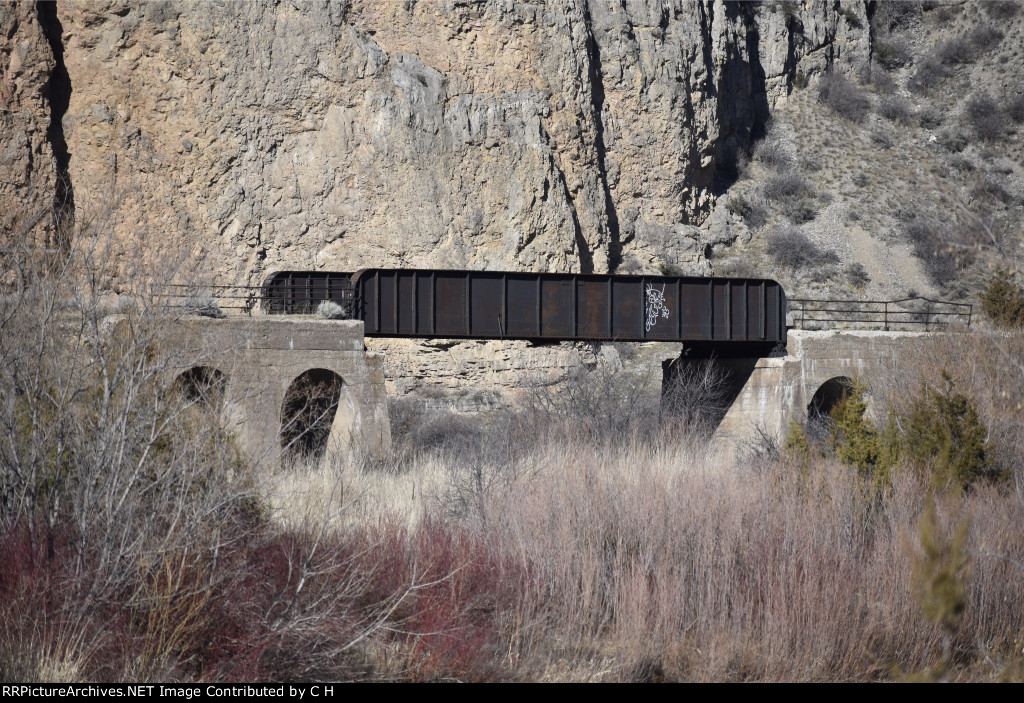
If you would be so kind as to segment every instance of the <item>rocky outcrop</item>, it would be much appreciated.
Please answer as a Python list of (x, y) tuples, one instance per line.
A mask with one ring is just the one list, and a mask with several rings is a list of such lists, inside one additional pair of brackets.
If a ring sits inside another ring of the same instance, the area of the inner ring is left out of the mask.
[[(838, 62), (851, 69), (868, 57), (865, 6), (822, 0), (752, 4), (685, 0), (555, 0), (542, 4), (465, 0), (229, 2), (104, 2), (0, 5), (0, 68), (5, 101), (0, 189), (28, 213), (56, 200), (77, 211), (80, 236), (109, 235), (114, 243), (107, 265), (114, 276), (146, 258), (155, 263), (198, 257), (204, 275), (219, 283), (256, 283), (280, 269), (352, 270), (372, 266), (575, 271), (707, 271), (706, 248), (737, 236), (727, 217), (709, 218), (715, 199), (736, 176), (736, 163), (796, 80)], [(389, 376), (466, 378), (458, 351), (397, 341), (385, 345)], [(529, 368), (587, 363), (574, 348), (532, 352), (522, 345), (501, 346), (478, 364), (495, 388)], [(50, 219), (37, 225), (43, 239), (53, 241), (56, 231)], [(21, 236), (5, 221), (6, 237)]]
[[(66, 107), (66, 76), (60, 63), (60, 31), (53, 23), (53, 6), (38, 7), (31, 3), (11, 4), (0, 4), (0, 173), (0, 202), (5, 203), (0, 215), (0, 246), (6, 255), (33, 255), (59, 246), (58, 227), (71, 194), (66, 187), (66, 148), (60, 133), (62, 109)], [(47, 34), (57, 40), (52, 46)], [(13, 267), (5, 267), (5, 273), (10, 273)]]
[[(206, 255), (205, 269), (224, 282), (260, 281), (267, 272), (283, 268), (350, 270), (371, 265), (605, 271), (623, 264), (702, 271), (703, 245), (718, 234), (700, 228), (742, 153), (794, 80), (841, 59), (853, 65), (868, 55), (864, 7), (823, 1), (761, 4), (647, 0), (618, 3), (566, 0), (544, 4), (407, 0), (402, 2), (46, 3), (5, 6), (0, 15), (6, 38), (0, 52), (7, 96), (2, 185), (25, 205), (52, 200), (64, 158), (83, 223), (106, 213), (129, 264), (128, 244), (141, 242), (152, 257), (174, 250)], [(63, 79), (65, 96), (52, 88)]]
[(416, 341), (400, 339), (366, 339), (366, 347), (382, 358), (388, 394), (392, 396), (414, 396), (426, 400), (428, 405), (463, 412), (476, 412), (515, 402), (521, 392), (560, 383), (568, 371), (601, 367), (612, 372), (630, 369), (634, 377), (656, 392), (661, 387), (662, 363), (679, 357), (683, 346), (677, 343), (651, 342), (638, 344), (586, 343), (534, 344), (524, 341), (494, 341), (463, 343), (448, 340)]

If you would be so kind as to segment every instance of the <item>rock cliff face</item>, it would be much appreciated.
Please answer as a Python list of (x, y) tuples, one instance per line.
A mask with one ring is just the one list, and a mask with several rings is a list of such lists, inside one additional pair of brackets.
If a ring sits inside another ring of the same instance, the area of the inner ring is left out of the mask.
[(810, 74), (834, 63), (854, 69), (869, 53), (864, 6), (827, 1), (763, 4), (648, 0), (624, 2), (561, 0), (544, 3), (426, 1), (374, 2), (24, 3), (0, 7), (4, 142), (0, 178), (3, 195), (28, 214), (53, 201), (62, 182), (70, 183), (80, 222), (111, 210), (117, 239), (142, 243), (152, 253), (172, 246), (208, 255), (209, 269), (223, 282), (254, 282), (281, 268), (350, 270), (379, 265), (598, 271), (616, 270), (623, 262), (701, 271), (704, 244), (727, 235), (727, 228), (701, 228), (717, 193), (733, 177), (737, 152), (747, 146), (799, 73)]
[[(0, 86), (4, 100), (0, 197), (19, 206), (4, 221), (4, 239), (60, 246), (73, 214), (82, 233), (97, 221), (119, 246), (108, 263), (115, 276), (136, 262), (139, 247), (154, 261), (183, 252), (205, 257), (204, 269), (217, 283), (257, 283), (278, 269), (352, 270), (376, 266), (573, 271), (706, 270), (705, 247), (733, 238), (727, 218), (708, 218), (717, 195), (735, 178), (737, 158), (762, 131), (774, 104), (785, 99), (795, 80), (832, 66), (855, 71), (870, 53), (865, 4), (821, 0), (756, 4), (684, 0), (554, 0), (544, 3), (442, 0), (345, 2), (71, 2), (0, 5)], [(466, 377), (452, 353), (430, 354), (427, 346), (384, 344), (404, 372)], [(525, 360), (514, 345), (494, 358), (517, 357), (510, 369), (548, 364)], [(32, 219), (57, 202), (64, 227), (49, 216)], [(556, 366), (579, 356), (564, 349)]]
[(60, 224), (72, 209), (67, 176), (67, 152), (61, 132), (61, 119), (67, 106), (66, 93), (67, 75), (62, 66), (60, 53), (61, 41), (60, 32), (50, 32), (53, 6), (38, 7), (31, 3), (16, 4), (0, 4), (0, 201), (5, 204), (0, 216), (0, 247), (7, 249), (20, 242), (30, 249), (50, 249), (59, 246), (58, 229), (67, 233), (69, 223)]

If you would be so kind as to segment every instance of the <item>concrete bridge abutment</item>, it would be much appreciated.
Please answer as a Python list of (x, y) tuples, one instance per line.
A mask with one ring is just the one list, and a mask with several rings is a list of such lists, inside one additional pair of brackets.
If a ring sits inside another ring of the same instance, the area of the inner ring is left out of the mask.
[(365, 352), (362, 322), (277, 317), (212, 319), (190, 316), (176, 323), (172, 342), (180, 349), (182, 361), (174, 373), (195, 387), (216, 386), (225, 426), (233, 434), (241, 450), (256, 467), (275, 470), (291, 458), (315, 459), (333, 451), (383, 452), (390, 448), (391, 438), (381, 356)]
[[(258, 467), (276, 469), (291, 458), (317, 457), (333, 451), (386, 452), (391, 440), (382, 356), (365, 351), (362, 321), (333, 321), (295, 317), (209, 319), (196, 317), (179, 320), (170, 341), (184, 352), (176, 373), (188, 388), (216, 390), (222, 402), (222, 417), (244, 453)], [(861, 378), (870, 391), (877, 381), (891, 379), (904, 358), (919, 352), (930, 333), (866, 331), (789, 331), (786, 356), (761, 358), (734, 355), (710, 361), (727, 374), (731, 403), (715, 433), (715, 441), (726, 455), (734, 455), (766, 436), (782, 441), (791, 420), (806, 421), (813, 406), (824, 414), (852, 379)], [(662, 364), (666, 382), (690, 363), (703, 363), (708, 359), (680, 357)]]
[[(715, 439), (727, 454), (736, 455), (749, 445), (768, 437), (783, 441), (791, 420), (806, 421), (812, 412), (826, 412), (841, 392), (843, 386), (856, 377), (868, 386), (869, 414), (872, 413), (870, 393), (873, 386), (899, 372), (900, 360), (920, 351), (923, 339), (934, 335), (922, 332), (844, 331), (803, 331), (791, 330), (788, 335), (787, 354), (782, 357), (751, 360), (749, 375), (715, 433)], [(884, 418), (874, 417), (877, 422)]]

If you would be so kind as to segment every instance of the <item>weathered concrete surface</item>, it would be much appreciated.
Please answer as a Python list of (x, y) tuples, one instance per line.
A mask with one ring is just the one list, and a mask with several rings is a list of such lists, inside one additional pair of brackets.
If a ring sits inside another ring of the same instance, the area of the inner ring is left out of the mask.
[(867, 384), (869, 405), (873, 379), (882, 379), (899, 371), (900, 360), (920, 347), (922, 339), (933, 335), (919, 332), (846, 331), (789, 331), (786, 357), (758, 359), (752, 373), (714, 435), (724, 452), (733, 453), (742, 450), (747, 443), (757, 440), (762, 432), (770, 437), (783, 438), (790, 420), (806, 420), (810, 402), (819, 388), (828, 381), (836, 377), (858, 378)]
[(184, 360), (178, 374), (199, 366), (214, 368), (224, 374), (226, 381), (223, 412), (229, 429), (234, 433), (242, 449), (257, 466), (272, 469), (279, 467), (282, 459), (281, 436), (282, 410), (288, 389), (301, 374), (312, 369), (326, 369), (342, 377), (342, 391), (328, 441), (328, 450), (353, 449), (377, 453), (390, 449), (391, 438), (381, 356), (364, 351), (363, 322), (285, 318), (242, 318), (216, 319), (189, 317), (178, 322), (174, 333)]

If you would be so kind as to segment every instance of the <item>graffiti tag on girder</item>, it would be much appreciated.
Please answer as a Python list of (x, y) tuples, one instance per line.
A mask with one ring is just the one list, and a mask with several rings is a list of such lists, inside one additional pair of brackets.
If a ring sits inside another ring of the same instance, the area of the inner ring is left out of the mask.
[(660, 291), (654, 288), (649, 282), (646, 288), (647, 313), (646, 318), (645, 329), (649, 332), (657, 323), (659, 316), (666, 319), (669, 318), (669, 310), (665, 303), (664, 295), (665, 289), (664, 283)]

